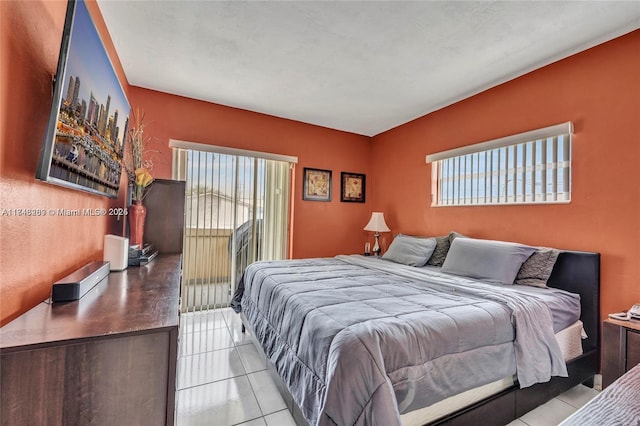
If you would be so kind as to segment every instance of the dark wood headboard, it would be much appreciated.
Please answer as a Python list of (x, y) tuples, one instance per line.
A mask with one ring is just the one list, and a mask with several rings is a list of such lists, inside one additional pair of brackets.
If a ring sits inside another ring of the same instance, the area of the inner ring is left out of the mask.
[(581, 320), (588, 337), (583, 342), (583, 352), (599, 348), (600, 312), (600, 254), (591, 252), (561, 251), (547, 284), (548, 286), (579, 294), (581, 298)]

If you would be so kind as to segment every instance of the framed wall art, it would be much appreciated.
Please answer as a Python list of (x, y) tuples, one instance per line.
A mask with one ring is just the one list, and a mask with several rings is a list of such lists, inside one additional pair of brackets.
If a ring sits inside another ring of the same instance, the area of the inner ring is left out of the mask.
[(68, 1), (68, 3), (50, 109), (49, 118), (36, 172), (36, 178), (45, 182), (76, 189), (116, 199), (119, 193), (125, 142), (129, 124), (130, 105), (125, 93), (85, 1)]
[(319, 169), (308, 168), (304, 168), (303, 175), (303, 200), (318, 201), (331, 201), (332, 171)]
[(341, 202), (358, 202), (363, 203), (365, 202), (366, 182), (366, 175), (362, 174), (346, 172), (341, 172)]

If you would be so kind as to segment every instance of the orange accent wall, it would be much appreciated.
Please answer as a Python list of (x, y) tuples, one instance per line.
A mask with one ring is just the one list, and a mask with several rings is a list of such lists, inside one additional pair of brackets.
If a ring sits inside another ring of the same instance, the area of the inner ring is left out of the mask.
[[(329, 256), (340, 253), (358, 253), (370, 235), (362, 230), (372, 210), (382, 210), (393, 232), (442, 235), (452, 229), (474, 236), (519, 241), (532, 244), (602, 252), (602, 313), (620, 310), (640, 300), (640, 261), (640, 184), (640, 141), (636, 127), (640, 101), (640, 30), (621, 37), (371, 138), (135, 87), (129, 87), (95, 1), (88, 2), (89, 7), (132, 105), (145, 108), (149, 124), (147, 133), (164, 157), (156, 163), (156, 176), (168, 178), (171, 173), (169, 138), (298, 156), (294, 187), (293, 257)], [(0, 209), (39, 208), (94, 208), (123, 204), (124, 187), (117, 201), (35, 181), (35, 169), (45, 130), (51, 96), (51, 79), (56, 67), (66, 2), (39, 0), (27, 2), (0, 2)], [(430, 167), (423, 162), (425, 154), (567, 121), (574, 121), (573, 170), (573, 201), (566, 205), (538, 206), (430, 208)], [(121, 233), (122, 223), (108, 218), (0, 216), (0, 324), (4, 324), (48, 297), (51, 283), (87, 262), (101, 258), (104, 233)], [(333, 198), (329, 203), (302, 201), (302, 171), (305, 166), (333, 170)], [(367, 204), (340, 203), (340, 171), (367, 173)], [(390, 238), (389, 234), (383, 234), (383, 247)]]
[[(601, 252), (601, 314), (622, 310), (640, 300), (640, 135), (638, 128), (640, 113), (640, 30), (631, 33), (555, 63), (374, 137), (371, 168), (378, 184), (372, 188), (372, 209), (384, 211), (392, 232), (429, 235), (441, 235), (453, 230), (475, 237), (506, 240), (569, 249)], [(478, 207), (430, 207), (430, 166), (425, 163), (424, 155), (560, 123), (567, 121), (574, 122), (572, 173), (572, 200), (570, 204)]]
[[(373, 184), (369, 171), (370, 138), (358, 135), (271, 116), (136, 87), (131, 87), (131, 104), (144, 108), (146, 123), (145, 134), (151, 136), (151, 148), (159, 151), (161, 156), (154, 161), (154, 175), (171, 179), (171, 167), (172, 153), (168, 145), (171, 139), (287, 155), (298, 157), (295, 173), (293, 232), (293, 258), (331, 256), (342, 253), (360, 253), (368, 234), (361, 229), (366, 225), (369, 214), (369, 203), (340, 203), (340, 173), (344, 171), (367, 174), (367, 187)], [(332, 202), (302, 201), (303, 167), (332, 170)]]
[[(55, 73), (66, 9), (66, 1), (10, 1), (1, 1), (0, 6), (0, 210), (0, 275), (0, 326), (6, 323), (48, 297), (52, 283), (92, 260), (102, 260), (103, 234), (117, 231), (120, 225), (107, 218), (46, 216), (42, 217), (11, 216), (13, 209), (59, 209), (106, 208), (117, 201), (40, 182), (35, 179), (35, 171), (47, 124), (52, 92), (52, 77)], [(126, 90), (128, 87), (96, 3), (90, 2), (88, 6), (106, 44)]]

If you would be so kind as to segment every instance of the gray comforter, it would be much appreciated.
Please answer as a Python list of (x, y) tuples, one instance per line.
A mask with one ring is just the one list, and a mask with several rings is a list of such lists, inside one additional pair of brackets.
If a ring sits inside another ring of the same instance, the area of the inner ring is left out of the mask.
[(516, 374), (522, 387), (549, 380), (552, 375), (566, 376), (566, 367), (553, 334), (553, 323), (548, 306), (533, 295), (519, 293), (513, 289), (431, 271), (358, 256), (339, 256), (333, 259), (312, 259), (253, 263), (245, 272), (241, 307), (263, 349), (283, 379), (306, 418), (313, 425), (400, 425), (400, 414), (424, 407), (465, 390)]

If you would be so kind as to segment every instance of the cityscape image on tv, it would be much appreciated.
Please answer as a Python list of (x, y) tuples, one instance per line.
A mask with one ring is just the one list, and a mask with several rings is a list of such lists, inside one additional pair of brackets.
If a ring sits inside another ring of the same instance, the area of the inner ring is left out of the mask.
[(111, 64), (84, 2), (78, 1), (72, 31), (67, 63), (63, 92), (58, 114), (54, 148), (49, 175), (115, 197), (119, 190), (125, 141), (128, 128), (130, 107)]

